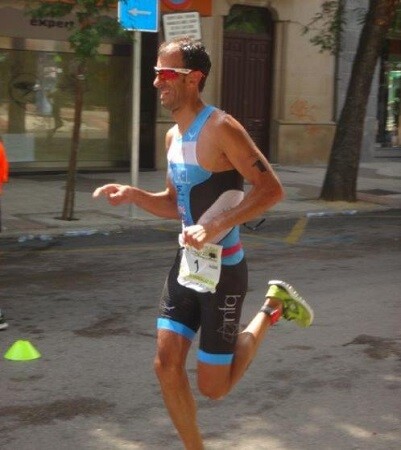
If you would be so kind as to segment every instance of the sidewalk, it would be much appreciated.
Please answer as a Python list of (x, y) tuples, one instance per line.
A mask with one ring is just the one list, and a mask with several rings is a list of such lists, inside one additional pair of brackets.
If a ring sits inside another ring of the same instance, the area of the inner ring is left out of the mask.
[[(112, 207), (103, 199), (93, 200), (91, 194), (95, 188), (106, 183), (115, 183), (130, 184), (130, 173), (126, 172), (79, 173), (77, 180), (75, 215), (76, 220), (64, 221), (57, 218), (61, 215), (64, 200), (65, 174), (28, 174), (11, 176), (8, 184), (4, 186), (1, 202), (1, 214), (2, 228), (0, 238), (17, 238), (22, 239), (40, 235), (44, 240), (47, 235), (73, 235), (112, 231), (142, 225), (150, 222), (154, 224), (161, 220), (136, 208), (126, 206)], [(401, 208), (401, 161), (386, 160), (381, 162), (361, 163), (358, 180), (358, 203), (338, 202), (325, 202), (318, 200), (326, 169), (325, 167), (295, 166), (274, 166), (286, 190), (286, 199), (264, 215), (268, 219), (333, 214), (353, 214), (363, 211), (381, 211), (386, 209)], [(165, 171), (139, 172), (139, 187), (156, 192), (165, 188)]]

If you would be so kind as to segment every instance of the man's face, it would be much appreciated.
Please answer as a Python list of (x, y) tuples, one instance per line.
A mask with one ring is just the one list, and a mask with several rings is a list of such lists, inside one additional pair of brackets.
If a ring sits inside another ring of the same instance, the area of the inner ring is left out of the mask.
[[(167, 109), (173, 112), (181, 107), (185, 103), (187, 96), (187, 85), (186, 81), (187, 75), (183, 73), (176, 73), (172, 71), (165, 71), (161, 70), (156, 76), (153, 84), (159, 91), (161, 105)], [(163, 53), (158, 58), (156, 67), (159, 69), (168, 68), (184, 68), (181, 52), (177, 47), (167, 47)]]

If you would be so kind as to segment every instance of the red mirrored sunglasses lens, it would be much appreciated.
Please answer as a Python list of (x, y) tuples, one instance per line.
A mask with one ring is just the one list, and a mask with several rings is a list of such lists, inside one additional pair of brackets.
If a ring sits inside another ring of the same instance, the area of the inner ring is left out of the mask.
[(179, 73), (178, 73), (173, 70), (166, 69), (166, 70), (161, 69), (156, 71), (156, 75), (160, 77), (161, 79), (166, 80), (173, 80), (178, 78), (179, 77)]

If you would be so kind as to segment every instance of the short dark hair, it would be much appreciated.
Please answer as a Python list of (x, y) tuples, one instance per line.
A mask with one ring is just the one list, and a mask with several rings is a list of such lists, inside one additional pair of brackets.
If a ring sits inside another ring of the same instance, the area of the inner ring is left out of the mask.
[(180, 49), (182, 56), (185, 68), (196, 70), (202, 72), (203, 76), (199, 84), (199, 90), (202, 91), (211, 68), (211, 62), (210, 57), (206, 50), (204, 44), (199, 41), (194, 40), (188, 37), (179, 37), (167, 42), (162, 43), (159, 48), (159, 55), (164, 51), (167, 46), (171, 45), (175, 45)]

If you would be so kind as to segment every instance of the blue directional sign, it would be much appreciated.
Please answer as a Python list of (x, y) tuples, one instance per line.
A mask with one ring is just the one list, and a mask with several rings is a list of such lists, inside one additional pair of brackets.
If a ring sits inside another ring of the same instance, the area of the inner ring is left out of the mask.
[(118, 5), (118, 20), (122, 27), (128, 30), (151, 32), (158, 32), (159, 20), (159, 0), (119, 0)]

